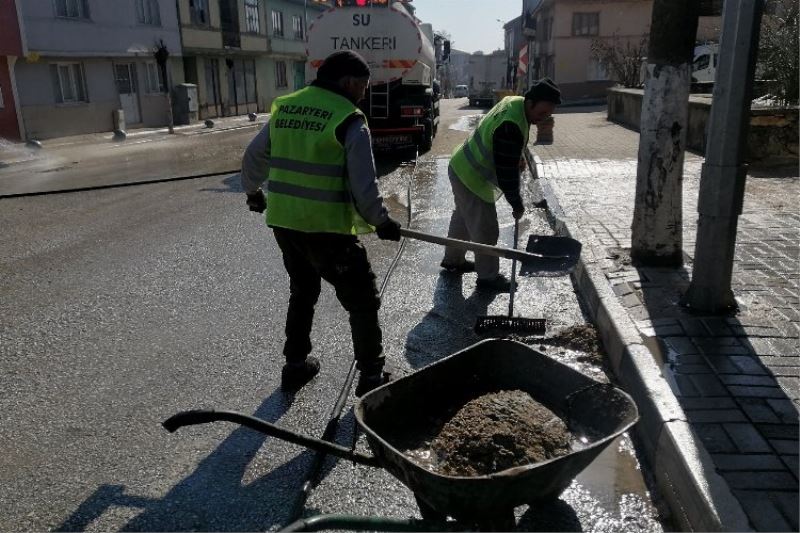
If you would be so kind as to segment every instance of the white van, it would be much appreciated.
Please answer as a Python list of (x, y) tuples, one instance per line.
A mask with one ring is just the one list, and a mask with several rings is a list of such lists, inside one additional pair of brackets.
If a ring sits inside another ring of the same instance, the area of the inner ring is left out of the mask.
[(704, 44), (695, 47), (694, 55), (694, 59), (692, 67), (692, 82), (714, 82), (719, 59), (719, 44)]

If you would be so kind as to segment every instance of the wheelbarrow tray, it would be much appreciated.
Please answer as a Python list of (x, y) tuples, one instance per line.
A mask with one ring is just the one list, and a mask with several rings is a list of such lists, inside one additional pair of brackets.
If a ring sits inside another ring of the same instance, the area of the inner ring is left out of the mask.
[[(638, 410), (630, 396), (616, 387), (600, 383), (522, 343), (510, 340), (488, 339), (471, 346), (421, 370), (374, 390), (362, 398), (355, 408), (357, 421), (364, 431), (371, 450), (381, 465), (414, 492), (421, 507), (427, 506), (436, 513), (462, 520), (482, 520), (494, 516), (507, 516), (517, 506), (558, 496), (584, 468), (592, 462), (600, 452), (638, 420)], [(430, 420), (421, 413), (445, 414), (484, 394), (502, 390), (523, 390), (563, 419), (572, 433), (584, 437), (585, 442), (566, 455), (539, 463), (516, 467), (489, 475), (470, 477), (455, 477), (434, 472), (418, 464), (401, 451), (409, 434), (430, 434)]]

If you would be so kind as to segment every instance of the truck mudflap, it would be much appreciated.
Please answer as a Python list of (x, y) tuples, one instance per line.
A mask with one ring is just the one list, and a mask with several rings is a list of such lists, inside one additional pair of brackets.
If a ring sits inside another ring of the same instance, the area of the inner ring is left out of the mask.
[(371, 132), (373, 140), (373, 147), (377, 150), (381, 151), (402, 148), (407, 148), (414, 147), (421, 143), (422, 138), (424, 134), (424, 125), (394, 128), (371, 128)]

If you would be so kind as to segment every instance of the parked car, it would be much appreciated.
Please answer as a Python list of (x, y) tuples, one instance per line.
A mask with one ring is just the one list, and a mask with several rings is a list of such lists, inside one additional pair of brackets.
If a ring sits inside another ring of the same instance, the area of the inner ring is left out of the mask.
[(453, 96), (455, 98), (460, 98), (467, 97), (469, 92), (468, 86), (466, 85), (456, 85), (454, 89)]

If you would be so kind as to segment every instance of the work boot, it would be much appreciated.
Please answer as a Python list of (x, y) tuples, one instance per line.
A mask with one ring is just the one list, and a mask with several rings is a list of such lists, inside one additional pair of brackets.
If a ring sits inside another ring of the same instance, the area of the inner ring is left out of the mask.
[(511, 286), (510, 280), (501, 274), (499, 274), (493, 278), (483, 279), (479, 278), (476, 283), (476, 286), (478, 290), (489, 292), (510, 292)]
[(476, 271), (474, 262), (469, 260), (465, 260), (460, 263), (451, 263), (443, 260), (440, 265), (442, 269), (443, 269), (449, 273), (456, 274), (462, 274)]
[(320, 367), (319, 360), (313, 357), (308, 357), (304, 360), (299, 362), (287, 362), (283, 367), (281, 377), (281, 388), (288, 392), (294, 392), (298, 391), (318, 374)]
[(356, 387), (355, 394), (358, 398), (373, 390), (393, 380), (393, 375), (389, 372), (382, 370), (376, 373), (361, 373)]

